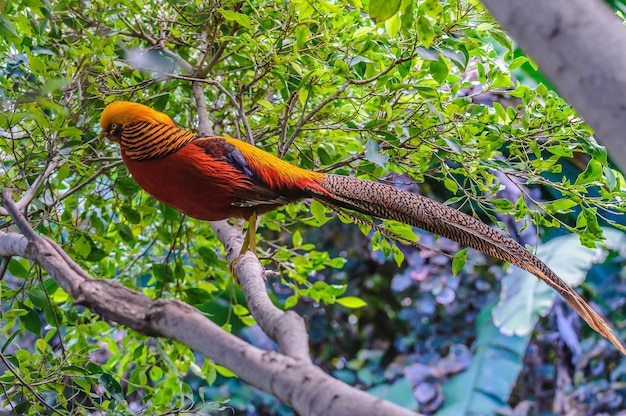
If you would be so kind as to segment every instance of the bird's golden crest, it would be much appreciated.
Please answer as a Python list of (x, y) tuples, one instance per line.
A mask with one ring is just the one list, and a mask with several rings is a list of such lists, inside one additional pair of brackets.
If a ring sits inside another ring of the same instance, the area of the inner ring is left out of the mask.
[(100, 121), (100, 125), (102, 129), (102, 135), (111, 139), (112, 134), (115, 130), (134, 122), (148, 122), (158, 124), (160, 123), (175, 126), (174, 121), (167, 115), (144, 105), (136, 103), (124, 101), (116, 101), (109, 104), (104, 110), (101, 115)]

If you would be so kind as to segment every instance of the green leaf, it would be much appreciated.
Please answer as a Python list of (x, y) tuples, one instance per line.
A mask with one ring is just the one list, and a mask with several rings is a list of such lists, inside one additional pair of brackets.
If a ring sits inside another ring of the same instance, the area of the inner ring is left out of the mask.
[(441, 13), (442, 9), (442, 7), (440, 1), (442, 0), (425, 0), (425, 1), (422, 5), (421, 9), (429, 16), (433, 18), (435, 18)]
[(565, 213), (572, 212), (571, 208), (579, 205), (579, 202), (572, 200), (574, 199), (565, 198), (556, 200), (546, 204), (544, 207), (544, 210), (549, 213), (563, 212)]
[(124, 177), (118, 179), (116, 183), (116, 187), (121, 194), (128, 197), (132, 196), (137, 193), (141, 189), (135, 180), (129, 177)]
[(69, 176), (70, 172), (70, 167), (69, 163), (64, 163), (57, 171), (56, 177), (57, 181), (59, 184), (61, 183)]
[(201, 257), (202, 259), (205, 263), (210, 265), (215, 264), (218, 262), (218, 258), (215, 252), (211, 250), (204, 246), (202, 246), (198, 248), (198, 253)]
[(398, 267), (400, 267), (401, 266), (403, 262), (405, 257), (404, 253), (400, 250), (396, 244), (393, 244), (392, 249), (392, 251), (393, 257)]
[(131, 207), (126, 205), (122, 205), (120, 208), (121, 211), (124, 215), (130, 224), (139, 224), (141, 221), (141, 216), (138, 211), (137, 211)]
[(296, 27), (295, 31), (295, 35), (297, 44), (300, 48), (304, 47), (306, 43), (309, 39), (311, 35), (311, 34), (307, 26), (304, 25), (300, 25)]
[(301, 246), (303, 241), (301, 233), (297, 230), (292, 234), (292, 242), (293, 246), (297, 248), (297, 247)]
[(448, 76), (449, 72), (449, 61), (440, 53), (437, 61), (431, 61), (430, 66), (430, 72), (433, 78), (440, 84), (444, 84)]
[(359, 27), (353, 34), (352, 39), (356, 41), (358, 41), (374, 32), (374, 28), (367, 26), (363, 26), (365, 27)]
[(234, 314), (240, 316), (245, 316), (250, 314), (249, 310), (244, 306), (239, 304), (233, 304), (232, 306)]
[(266, 109), (272, 111), (274, 110), (274, 108), (273, 104), (269, 101), (265, 99), (260, 99), (256, 101), (257, 103)]
[(37, 350), (41, 353), (45, 353), (48, 344), (42, 339), (40, 338), (39, 337), (36, 341), (36, 346)]
[(499, 212), (507, 212), (512, 211), (514, 207), (513, 203), (509, 200), (504, 198), (497, 198), (493, 200), (492, 201), (493, 205), (498, 208)]
[(452, 270), (453, 276), (456, 276), (461, 269), (465, 266), (467, 259), (467, 253), (468, 249), (464, 247), (464, 249), (459, 250), (455, 255), (452, 262)]
[(503, 123), (507, 121), (507, 116), (506, 111), (503, 106), (499, 102), (495, 101), (493, 104), (493, 107), (500, 120), (500, 122), (504, 122)]
[(162, 379), (163, 377), (163, 370), (158, 366), (155, 365), (150, 368), (149, 372), (149, 376), (152, 381), (158, 381)]
[(418, 39), (424, 47), (428, 48), (434, 40), (435, 36), (431, 22), (424, 16), (420, 16), (417, 22), (418, 30)]
[(128, 243), (130, 243), (134, 242), (135, 238), (133, 233), (131, 229), (127, 224), (119, 223), (116, 226), (118, 235), (120, 236), (122, 240)]
[(236, 378), (237, 376), (235, 373), (225, 367), (217, 365), (215, 365), (215, 368), (218, 374), (224, 377), (231, 378)]
[(512, 71), (519, 68), (523, 65), (528, 62), (528, 58), (524, 56), (522, 56), (515, 58), (509, 65), (509, 69)]
[(41, 331), (42, 325), (41, 320), (38, 313), (31, 308), (27, 306), (20, 302), (18, 302), (19, 309), (23, 310), (28, 312), (20, 316), (20, 321), (25, 329), (38, 336), (41, 336)]
[(311, 213), (315, 219), (321, 223), (323, 223), (327, 221), (327, 219), (325, 215), (325, 208), (321, 203), (316, 200), (312, 200), (309, 207)]
[(157, 263), (153, 263), (151, 267), (154, 276), (159, 284), (169, 283), (174, 281), (172, 272), (171, 267), (167, 264)]
[(6, 320), (27, 315), (28, 314), (30, 309), (16, 308), (12, 308), (14, 309), (10, 309), (3, 313), (2, 317)]
[(45, 82), (41, 89), (41, 94), (45, 95), (55, 91), (59, 90), (70, 83), (71, 81), (70, 79), (63, 77), (58, 78), (51, 78)]
[(577, 178), (574, 186), (578, 186), (588, 184), (596, 181), (602, 177), (603, 167), (601, 163), (595, 159), (591, 159), (588, 163), (587, 167)]
[(383, 22), (397, 14), (400, 8), (401, 4), (401, 0), (370, 0), (369, 7), (369, 15), (372, 20), (376, 23)]
[(458, 186), (456, 182), (452, 179), (448, 177), (447, 177), (445, 178), (444, 179), (444, 185), (446, 189), (455, 194), (456, 194), (458, 190)]
[(218, 9), (218, 11), (226, 20), (231, 21), (235, 21), (240, 25), (248, 29), (252, 28), (250, 19), (247, 15), (240, 13), (228, 10), (222, 9)]
[(387, 33), (390, 37), (395, 38), (400, 28), (401, 24), (401, 20), (398, 14), (394, 14), (393, 16), (385, 21), (385, 29)]
[(389, 157), (385, 154), (380, 152), (380, 148), (376, 142), (372, 139), (369, 139), (365, 145), (365, 159), (375, 164), (384, 168), (388, 161)]
[(618, 189), (618, 182), (617, 177), (614, 170), (608, 167), (604, 166), (603, 171), (604, 175), (606, 178), (607, 187), (608, 187), (610, 191), (617, 191)]
[(300, 298), (296, 295), (292, 295), (286, 298), (284, 305), (284, 309), (286, 310), (290, 309), (298, 303), (299, 299)]
[(123, 392), (121, 386), (115, 377), (111, 374), (105, 372), (100, 375), (100, 381), (101, 385), (105, 390), (108, 393), (118, 401), (124, 401)]
[(83, 236), (80, 236), (74, 243), (72, 247), (75, 252), (80, 256), (84, 258), (88, 256), (90, 254), (91, 250), (91, 246), (88, 240)]
[(367, 305), (367, 303), (362, 299), (357, 297), (351, 296), (345, 296), (347, 297), (338, 298), (335, 302), (347, 308), (354, 309), (361, 308)]
[(19, 36), (13, 24), (4, 14), (0, 14), (0, 34), (4, 37), (19, 37)]
[(608, 156), (607, 151), (605, 147), (598, 144), (592, 136), (584, 136), (582, 137), (578, 137), (579, 142), (585, 151), (585, 153), (595, 160), (600, 162), (603, 166), (608, 164)]
[[(583, 208), (582, 212), (585, 217), (586, 221), (587, 231), (591, 233), (593, 237), (599, 240), (603, 238), (603, 234), (602, 229), (599, 224), (597, 216), (597, 208)], [(596, 245), (593, 245), (592, 248)]]
[(8, 265), (8, 270), (14, 277), (19, 278), (26, 278), (30, 275), (28, 271), (30, 267), (27, 260), (23, 259), (11, 258)]

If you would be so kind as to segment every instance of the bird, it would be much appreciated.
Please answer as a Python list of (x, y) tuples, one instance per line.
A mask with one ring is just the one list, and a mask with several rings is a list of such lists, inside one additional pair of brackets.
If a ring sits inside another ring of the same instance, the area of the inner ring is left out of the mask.
[(498, 229), (489, 226), (474, 217), (426, 197), (377, 182), (300, 168), (246, 142), (226, 136), (201, 136), (177, 126), (170, 116), (142, 104), (125, 101), (115, 101), (108, 104), (101, 114), (100, 123), (102, 130), (99, 136), (118, 143), (122, 158), (133, 178), (151, 196), (190, 217), (201, 220), (214, 221), (235, 217), (250, 220), (242, 252), (255, 249), (256, 216), (309, 197), (339, 212), (354, 212), (377, 218), (398, 221), (444, 237), (480, 251), (532, 273), (559, 293), (590, 327), (610, 341), (625, 356), (626, 349), (614, 334), (609, 323), (601, 316), (575, 291), (544, 263), (524, 247)]

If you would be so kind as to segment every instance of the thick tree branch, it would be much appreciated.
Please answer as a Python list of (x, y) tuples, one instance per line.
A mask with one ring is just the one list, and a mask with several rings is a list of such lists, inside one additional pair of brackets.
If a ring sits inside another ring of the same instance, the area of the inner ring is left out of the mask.
[[(272, 351), (261, 350), (224, 331), (194, 308), (182, 302), (169, 300), (153, 300), (114, 282), (94, 279), (84, 271), (54, 242), (35, 233), (12, 200), (12, 192), (5, 189), (2, 193), (2, 203), (11, 215), (23, 234), (0, 232), (0, 256), (19, 256), (27, 258), (45, 269), (53, 279), (79, 303), (87, 307), (107, 320), (116, 322), (146, 335), (164, 337), (180, 341), (219, 364), (232, 370), (249, 383), (270, 393), (292, 406), (301, 415), (412, 415), (410, 411), (368, 395), (329, 376), (305, 359), (291, 357)], [(246, 272), (244, 264), (257, 260), (250, 254), (242, 259), (236, 268), (239, 272)]]
[(196, 103), (196, 106), (199, 120), (198, 131), (199, 134), (205, 136), (210, 136), (214, 134), (211, 122), (208, 114), (205, 96), (204, 97), (203, 83), (200, 81), (192, 81), (192, 94)]
[(607, 147), (611, 156), (622, 169), (626, 171), (626, 141), (624, 137), (626, 125), (626, 54), (620, 52), (626, 44), (626, 28), (602, 0), (482, 0), (484, 5), (519, 44), (522, 49), (531, 56), (565, 99), (577, 109), (579, 113), (595, 131), (599, 140)]
[[(274, 305), (267, 294), (264, 277), (264, 270), (256, 257), (251, 252), (238, 258), (242, 245), (243, 239), (240, 227), (232, 227), (225, 220), (211, 223), (212, 229), (227, 251), (228, 260), (236, 263), (235, 271), (243, 288), (250, 312), (264, 332), (278, 343), (280, 351), (288, 356), (310, 362), (308, 343), (308, 335), (303, 319), (295, 313), (291, 312), (285, 313)], [(210, 126), (203, 122), (204, 119), (208, 124), (208, 114), (202, 88), (202, 81), (193, 81), (193, 93), (200, 118), (199, 134), (207, 135), (211, 134)]]

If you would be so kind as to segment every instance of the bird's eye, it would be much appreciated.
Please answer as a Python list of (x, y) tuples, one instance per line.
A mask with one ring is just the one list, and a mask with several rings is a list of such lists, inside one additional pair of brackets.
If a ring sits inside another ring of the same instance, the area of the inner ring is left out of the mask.
[(114, 123), (112, 125), (111, 123), (110, 129), (110, 133), (112, 134), (116, 133), (116, 131), (120, 126), (118, 124)]

